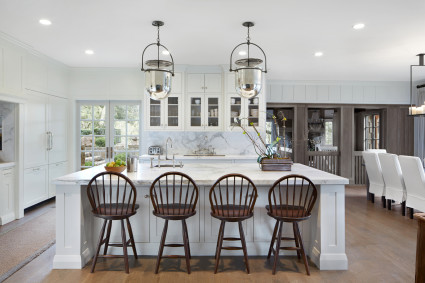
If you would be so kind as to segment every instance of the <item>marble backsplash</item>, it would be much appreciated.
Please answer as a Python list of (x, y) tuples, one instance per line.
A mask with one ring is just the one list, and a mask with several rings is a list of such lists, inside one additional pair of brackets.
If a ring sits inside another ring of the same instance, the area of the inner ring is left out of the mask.
[(144, 131), (142, 135), (142, 154), (148, 154), (148, 146), (161, 146), (165, 154), (165, 149), (166, 141), (169, 136), (172, 140), (173, 148), (171, 153), (178, 154), (191, 154), (195, 151), (201, 148), (206, 148), (210, 147), (215, 149), (216, 154), (233, 155), (256, 155), (253, 146), (249, 140), (241, 131), (235, 132), (197, 132), (191, 131), (177, 132), (164, 132)]
[(2, 150), (0, 150), (0, 161), (4, 162), (8, 162), (15, 161), (15, 104), (11, 103), (4, 102), (0, 102), (0, 114), (2, 122)]

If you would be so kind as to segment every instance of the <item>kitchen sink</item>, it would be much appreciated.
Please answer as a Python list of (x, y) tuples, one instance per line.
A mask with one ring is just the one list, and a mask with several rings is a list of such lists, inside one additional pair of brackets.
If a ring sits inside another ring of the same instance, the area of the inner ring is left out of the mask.
[[(153, 166), (157, 168), (160, 167), (172, 167), (174, 166), (171, 164), (163, 164), (165, 165), (159, 165), (161, 166), (158, 165)], [(173, 167), (177, 168), (180, 168), (181, 167), (180, 164), (177, 164)]]

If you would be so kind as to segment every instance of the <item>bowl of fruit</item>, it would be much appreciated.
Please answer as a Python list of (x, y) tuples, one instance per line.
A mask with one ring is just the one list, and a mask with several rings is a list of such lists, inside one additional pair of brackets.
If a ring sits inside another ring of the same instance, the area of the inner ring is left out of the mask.
[(123, 172), (126, 168), (126, 163), (123, 161), (119, 159), (115, 160), (117, 161), (114, 161), (107, 163), (105, 167), (104, 167), (106, 171), (111, 172), (119, 173)]

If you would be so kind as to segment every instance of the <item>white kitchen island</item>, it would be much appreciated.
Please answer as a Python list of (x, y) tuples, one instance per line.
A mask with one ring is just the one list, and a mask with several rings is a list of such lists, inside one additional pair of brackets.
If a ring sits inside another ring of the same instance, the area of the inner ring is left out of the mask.
[[(303, 175), (311, 179), (318, 189), (318, 198), (310, 219), (299, 223), (306, 252), (320, 270), (347, 270), (348, 264), (345, 248), (345, 184), (349, 184), (347, 179), (300, 164), (294, 164), (291, 172), (265, 172), (260, 170), (257, 163), (190, 163), (181, 168), (150, 168), (148, 164), (139, 164), (139, 172), (131, 173), (124, 172), (137, 186), (137, 203), (141, 206), (136, 214), (130, 218), (136, 243), (138, 255), (157, 255), (164, 221), (152, 215), (152, 207), (149, 196), (149, 189), (153, 180), (161, 174), (170, 171), (179, 171), (187, 174), (195, 180), (200, 190), (198, 203), (197, 214), (187, 220), (192, 255), (207, 256), (214, 256), (220, 221), (210, 216), (209, 189), (216, 180), (223, 175), (231, 173), (239, 173), (247, 176), (257, 185), (258, 197), (254, 211), (254, 217), (243, 222), (249, 256), (267, 254), (275, 222), (266, 212), (265, 206), (268, 202), (267, 194), (270, 187), (277, 179), (285, 175), (294, 174)], [(86, 191), (86, 186), (91, 178), (105, 169), (101, 165), (93, 168), (67, 175), (55, 180), (56, 188), (56, 208), (57, 212), (56, 239), (56, 253), (53, 264), (54, 269), (81, 269), (93, 256), (101, 225), (101, 221), (92, 215)], [(180, 221), (170, 221), (166, 242), (182, 242), (181, 225)], [(236, 223), (226, 223), (226, 236), (239, 236)], [(113, 242), (121, 242), (119, 226), (114, 223), (111, 238)], [(166, 248), (163, 254), (183, 254), (183, 248)], [(292, 225), (288, 224), (284, 226), (284, 236), (292, 236)], [(241, 251), (222, 251), (223, 255), (242, 255)], [(122, 253), (122, 248), (113, 248), (112, 251), (118, 254)], [(296, 254), (292, 250), (282, 254)], [(285, 244), (294, 243), (284, 241)]]

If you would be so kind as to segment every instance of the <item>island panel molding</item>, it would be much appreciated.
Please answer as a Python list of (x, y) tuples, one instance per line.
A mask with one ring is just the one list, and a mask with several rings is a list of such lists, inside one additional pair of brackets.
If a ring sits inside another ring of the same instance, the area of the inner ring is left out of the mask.
[[(294, 173), (304, 175), (311, 179), (318, 188), (318, 200), (313, 211), (311, 219), (302, 224), (301, 230), (307, 253), (318, 268), (322, 270), (347, 270), (348, 262), (345, 250), (345, 185), (348, 184), (348, 179), (334, 175), (300, 164), (294, 164), (291, 172), (267, 172), (261, 171), (256, 163), (251, 163), (241, 163), (236, 167), (231, 163), (190, 163), (181, 168), (150, 168), (148, 164), (140, 164), (139, 172), (125, 173), (135, 184), (138, 192), (136, 202), (142, 207), (135, 216), (139, 219), (131, 219), (135, 237), (137, 252), (143, 255), (156, 255), (158, 248), (158, 228), (162, 224), (154, 220), (148, 192), (151, 182), (161, 174), (168, 171), (179, 171), (187, 174), (195, 180), (200, 190), (199, 201), (196, 216), (189, 225), (188, 230), (191, 241), (192, 254), (199, 256), (213, 256), (216, 248), (216, 240), (218, 229), (218, 221), (210, 217), (210, 205), (208, 201), (208, 193), (211, 186), (219, 177), (228, 173), (240, 173), (249, 176), (258, 187), (259, 200), (255, 207), (253, 220), (245, 223), (248, 246), (248, 255), (267, 255), (274, 224), (266, 217), (265, 205), (269, 187), (281, 176)], [(94, 175), (104, 170), (102, 166), (98, 166), (86, 170), (70, 174), (59, 178), (54, 181), (56, 185), (57, 229), (57, 244), (53, 265), (54, 269), (82, 269), (94, 254), (94, 249), (101, 224), (91, 213), (86, 191), (87, 184)], [(170, 240), (177, 242), (181, 240), (179, 230), (170, 226)], [(228, 225), (225, 232), (230, 236), (237, 233), (237, 226)], [(113, 229), (111, 238), (119, 239), (119, 229)], [(181, 249), (171, 248), (170, 253), (177, 252), (181, 253)], [(238, 255), (229, 251), (223, 251), (223, 255)], [(294, 251), (285, 251), (284, 255), (295, 255)], [(116, 249), (116, 253), (123, 252)]]

